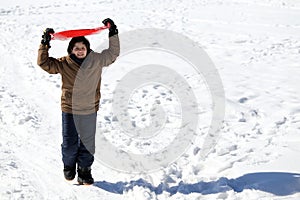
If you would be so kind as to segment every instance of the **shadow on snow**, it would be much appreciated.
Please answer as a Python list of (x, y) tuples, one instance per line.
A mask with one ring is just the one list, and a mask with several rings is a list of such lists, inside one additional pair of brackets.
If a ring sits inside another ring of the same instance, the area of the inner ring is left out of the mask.
[(162, 183), (157, 186), (154, 186), (143, 179), (139, 179), (134, 181), (126, 182), (122, 182), (112, 183), (104, 181), (99, 181), (94, 183), (94, 187), (95, 186), (112, 193), (121, 194), (125, 191), (131, 190), (136, 186), (147, 188), (151, 191), (157, 193), (155, 194), (160, 194), (164, 191), (169, 193), (172, 195), (178, 193), (186, 194), (195, 193), (200, 193), (204, 195), (209, 194), (213, 194), (225, 192), (230, 190), (234, 190), (236, 192), (241, 192), (245, 189), (249, 189), (258, 190), (274, 194), (274, 195), (281, 196), (292, 195), (292, 194), (300, 192), (300, 174), (279, 172), (261, 172), (259, 173), (252, 173), (244, 175), (235, 179), (230, 179), (222, 177), (216, 181), (206, 182), (202, 181), (194, 184), (180, 182), (177, 186), (168, 187), (168, 185)]

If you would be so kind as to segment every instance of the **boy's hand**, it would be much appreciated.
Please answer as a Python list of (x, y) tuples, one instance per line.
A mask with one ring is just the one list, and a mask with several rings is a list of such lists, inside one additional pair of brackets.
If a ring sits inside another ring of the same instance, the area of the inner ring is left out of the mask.
[(42, 36), (41, 44), (48, 46), (50, 48), (51, 46), (50, 45), (51, 35), (49, 35), (54, 33), (54, 30), (51, 28), (45, 28), (47, 29), (43, 32), (44, 34)]
[(114, 24), (113, 20), (109, 19), (111, 18), (107, 18), (102, 21), (102, 22), (105, 26), (109, 26), (109, 37), (113, 36), (114, 35), (118, 34), (118, 30), (116, 25)]

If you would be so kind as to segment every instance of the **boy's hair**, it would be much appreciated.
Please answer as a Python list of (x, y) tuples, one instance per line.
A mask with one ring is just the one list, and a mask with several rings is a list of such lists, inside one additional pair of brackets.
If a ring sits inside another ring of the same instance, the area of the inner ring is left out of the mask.
[(73, 37), (69, 43), (67, 51), (70, 55), (71, 54), (73, 49), (75, 45), (75, 43), (82, 42), (83, 42), (83, 43), (86, 47), (87, 48), (87, 52), (91, 51), (90, 50), (90, 44), (88, 40), (83, 36), (78, 36), (80, 37)]

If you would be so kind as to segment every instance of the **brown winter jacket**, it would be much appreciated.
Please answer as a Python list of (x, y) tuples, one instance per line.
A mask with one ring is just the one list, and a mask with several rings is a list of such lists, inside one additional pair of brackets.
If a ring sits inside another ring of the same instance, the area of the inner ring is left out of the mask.
[(49, 56), (48, 52), (49, 48), (41, 44), (38, 51), (37, 64), (44, 70), (51, 74), (55, 74), (60, 73), (62, 78), (61, 108), (63, 112), (77, 114), (90, 114), (99, 110), (100, 93), (101, 77), (102, 68), (113, 63), (119, 55), (120, 49), (119, 38), (117, 34), (109, 38), (109, 48), (104, 50), (100, 53), (92, 51), (88, 54), (83, 63), (79, 65), (69, 57), (70, 55), (57, 59)]

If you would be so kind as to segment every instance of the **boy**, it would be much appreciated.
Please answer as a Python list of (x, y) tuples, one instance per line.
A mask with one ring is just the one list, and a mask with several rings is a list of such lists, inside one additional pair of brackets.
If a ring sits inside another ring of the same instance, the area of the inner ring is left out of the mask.
[[(90, 171), (94, 160), (96, 123), (97, 112), (99, 108), (100, 95), (101, 75), (102, 68), (109, 65), (114, 62), (119, 55), (120, 49), (117, 27), (111, 19), (107, 18), (102, 23), (107, 26), (110, 25), (109, 32), (109, 48), (104, 50), (100, 54), (91, 50), (89, 41), (83, 36), (72, 38), (68, 46), (68, 55), (58, 59), (49, 56), (48, 51), (50, 47), (51, 33), (54, 33), (53, 29), (47, 28), (44, 32), (38, 52), (37, 64), (44, 70), (51, 74), (55, 74), (60, 73), (62, 78), (62, 93), (61, 98), (62, 120), (62, 134), (63, 138), (62, 147), (62, 158), (64, 166), (63, 172), (66, 180), (74, 180), (76, 173), (76, 166), (77, 164), (78, 180), (78, 184), (91, 185), (94, 181)], [(80, 70), (87, 66), (92, 67), (99, 76), (95, 82), (87, 87), (75, 87), (76, 82)], [(94, 94), (92, 102), (86, 103), (85, 98), (81, 98), (81, 103), (74, 102), (79, 93), (82, 94), (90, 93)]]

